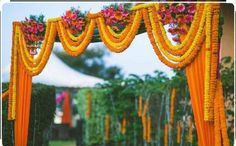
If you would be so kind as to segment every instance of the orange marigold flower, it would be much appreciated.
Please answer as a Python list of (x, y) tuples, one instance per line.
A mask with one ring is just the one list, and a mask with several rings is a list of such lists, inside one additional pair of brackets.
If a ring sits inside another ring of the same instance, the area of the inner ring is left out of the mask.
[(122, 20), (123, 17), (122, 12), (119, 11), (115, 13), (115, 18), (118, 20)]

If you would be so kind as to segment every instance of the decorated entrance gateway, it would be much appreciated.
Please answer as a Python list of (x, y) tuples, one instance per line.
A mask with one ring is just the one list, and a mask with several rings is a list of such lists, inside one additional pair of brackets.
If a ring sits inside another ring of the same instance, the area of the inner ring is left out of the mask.
[(8, 100), (8, 120), (14, 120), (15, 126), (15, 146), (26, 146), (27, 142), (29, 118), (32, 81), (32, 77), (38, 75), (44, 68), (47, 63), (53, 47), (54, 42), (59, 39), (67, 53), (72, 56), (76, 56), (81, 54), (95, 37), (97, 41), (101, 41), (113, 52), (120, 53), (127, 49), (135, 37), (140, 32), (140, 27), (145, 26), (144, 30), (147, 32), (150, 41), (157, 56), (163, 63), (172, 68), (185, 68), (186, 72), (196, 126), (198, 138), (198, 143), (200, 146), (229, 145), (226, 126), (222, 86), (218, 70), (220, 45), (219, 44), (219, 16), (220, 8), (219, 4), (193, 4), (195, 8), (188, 17), (186, 24), (181, 24), (181, 29), (174, 28), (169, 31), (176, 34), (180, 37), (174, 38), (178, 45), (173, 45), (167, 36), (164, 25), (170, 23), (174, 23), (174, 26), (178, 25), (178, 21), (174, 22), (170, 22), (167, 16), (162, 12), (167, 8), (160, 4), (140, 4), (132, 7), (130, 11), (117, 15), (116, 14), (117, 24), (121, 23), (121, 26), (114, 26), (112, 21), (109, 18), (109, 11), (103, 11), (93, 14), (89, 13), (85, 16), (86, 20), (80, 19), (75, 23), (81, 25), (72, 26), (73, 23), (69, 23), (72, 12), (68, 16), (49, 19), (46, 23), (46, 30), (39, 54), (35, 57), (33, 47), (28, 45), (28, 42), (22, 22), (13, 22), (12, 45), (11, 72), (9, 89), (4, 95), (9, 95)]

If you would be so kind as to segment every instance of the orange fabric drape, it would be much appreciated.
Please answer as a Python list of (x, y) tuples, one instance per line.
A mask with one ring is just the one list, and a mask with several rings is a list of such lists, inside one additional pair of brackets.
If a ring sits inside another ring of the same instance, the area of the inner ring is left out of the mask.
[(202, 45), (202, 47), (200, 51), (193, 62), (186, 67), (186, 72), (187, 78), (190, 94), (194, 116), (197, 131), (198, 139), (198, 144), (201, 146), (214, 146), (214, 122), (208, 122), (204, 121), (204, 111), (203, 113), (204, 105), (204, 81), (205, 61), (205, 45)]
[(67, 92), (65, 92), (64, 97), (65, 95), (64, 100), (63, 109), (62, 124), (69, 124), (71, 127), (72, 122), (71, 117), (72, 119), (71, 114), (71, 108), (70, 104), (71, 106), (70, 101), (70, 94)]
[(23, 65), (19, 59), (18, 64), (18, 66), (17, 85), (18, 90), (15, 92), (17, 92), (16, 105), (16, 118), (14, 123), (15, 137), (15, 146), (27, 146), (28, 136), (29, 119), (30, 113), (31, 96), (32, 80), (32, 76), (28, 75)]

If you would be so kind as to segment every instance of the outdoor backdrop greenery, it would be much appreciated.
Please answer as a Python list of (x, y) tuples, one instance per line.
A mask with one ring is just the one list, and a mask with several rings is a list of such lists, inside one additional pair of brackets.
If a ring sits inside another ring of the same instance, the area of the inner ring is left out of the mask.
[[(192, 143), (187, 142), (188, 130), (189, 128), (187, 122), (189, 118), (194, 119), (189, 94), (187, 83), (184, 70), (174, 70), (176, 75), (169, 79), (163, 72), (156, 71), (154, 76), (146, 75), (140, 77), (135, 75), (131, 75), (127, 78), (121, 78), (110, 80), (103, 84), (98, 85), (94, 88), (90, 88), (80, 89), (78, 93), (74, 98), (78, 100), (78, 106), (77, 106), (79, 113), (85, 121), (86, 124), (84, 132), (85, 137), (84, 142), (87, 146), (105, 145), (104, 134), (104, 118), (106, 114), (111, 114), (111, 123), (110, 127), (111, 131), (111, 138), (108, 145), (121, 146), (129, 146), (133, 145), (140, 146), (145, 143), (142, 139), (142, 126), (140, 118), (138, 118), (137, 110), (138, 106), (138, 96), (141, 95), (145, 99), (149, 98), (149, 113), (152, 118), (152, 140), (151, 145), (159, 146), (163, 146), (164, 126), (165, 123), (169, 123), (170, 117), (170, 96), (172, 88), (176, 88), (177, 92), (175, 101), (174, 126), (169, 132), (169, 143), (172, 145), (177, 145), (176, 140), (176, 121), (181, 120), (184, 126), (181, 135), (181, 146), (192, 145), (197, 145), (197, 138), (195, 124), (193, 130), (193, 138)], [(220, 72), (223, 83), (224, 89), (227, 117), (228, 132), (231, 142), (231, 146), (233, 143), (233, 125), (234, 121), (232, 117), (234, 116), (233, 108), (234, 102), (233, 89), (234, 91), (233, 75), (234, 77), (233, 62), (230, 57), (224, 57), (220, 66)], [(92, 114), (90, 118), (86, 118), (86, 95), (88, 92), (92, 92), (92, 107), (91, 105)], [(124, 116), (127, 118), (127, 131), (125, 135), (122, 135), (119, 130), (119, 124)]]
[[(48, 139), (46, 129), (49, 128), (52, 123), (54, 118), (55, 108), (55, 87), (41, 84), (33, 84), (31, 100), (30, 120), (29, 129), (28, 142), (28, 146), (42, 146), (47, 145), (47, 139)], [(13, 136), (14, 129), (14, 125), (12, 121), (8, 121), (7, 118), (7, 101), (3, 102), (2, 112), (3, 130), (2, 129), (3, 139), (3, 145), (6, 146), (13, 146), (14, 144), (14, 134)], [(8, 89), (8, 84), (3, 82), (2, 86), (3, 90)]]

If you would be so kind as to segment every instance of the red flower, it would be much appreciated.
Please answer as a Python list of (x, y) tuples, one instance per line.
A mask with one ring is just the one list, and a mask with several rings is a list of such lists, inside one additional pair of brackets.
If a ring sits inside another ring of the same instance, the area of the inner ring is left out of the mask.
[(66, 12), (66, 17), (68, 18), (72, 18), (73, 13), (71, 13), (73, 12), (69, 10), (67, 11)]
[(187, 32), (185, 28), (179, 28), (178, 30), (179, 34), (186, 34)]
[(164, 24), (170, 24), (168, 23), (172, 22), (172, 17), (169, 13), (169, 15), (165, 15), (164, 20)]
[(193, 19), (193, 16), (189, 14), (185, 15), (185, 19), (184, 17), (186, 23), (191, 23)]
[(72, 13), (71, 19), (74, 20), (78, 19), (77, 18), (77, 14), (76, 13)]
[(178, 4), (176, 7), (176, 8), (179, 13), (184, 12), (185, 8), (185, 5), (183, 4)]
[(172, 34), (170, 35), (176, 35), (177, 33), (176, 29), (174, 28), (170, 28), (169, 27), (168, 32)]
[(179, 37), (175, 37), (173, 38), (172, 39), (172, 40), (178, 43), (180, 43), (180, 38)]
[(188, 9), (188, 13), (193, 14), (195, 13), (196, 9), (196, 5), (194, 4), (189, 4)]
[(128, 11), (124, 11), (122, 14), (123, 17), (127, 17), (129, 14), (129, 12)]
[(177, 10), (175, 6), (171, 4), (170, 3), (169, 10), (170, 12), (175, 13), (177, 12)]
[(118, 8), (119, 11), (124, 11), (124, 6), (123, 5), (119, 5)]
[(42, 23), (41, 23), (37, 25), (37, 28), (39, 32), (43, 32), (44, 31), (44, 27)]
[(102, 12), (105, 17), (109, 17), (113, 15), (114, 15), (114, 11), (112, 7), (108, 8), (102, 11)]

